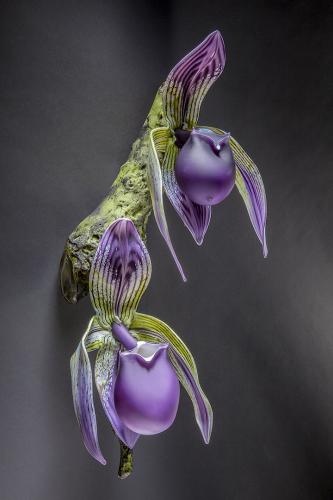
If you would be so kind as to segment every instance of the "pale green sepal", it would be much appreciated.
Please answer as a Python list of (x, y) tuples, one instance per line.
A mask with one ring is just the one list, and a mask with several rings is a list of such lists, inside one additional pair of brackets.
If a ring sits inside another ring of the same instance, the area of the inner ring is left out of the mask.
[(136, 313), (131, 326), (131, 330), (139, 340), (144, 340), (150, 342), (167, 342), (169, 345), (169, 354), (170, 360), (173, 365), (179, 380), (187, 392), (193, 404), (197, 423), (200, 429), (206, 444), (209, 442), (213, 423), (213, 412), (210, 404), (200, 385), (196, 366), (192, 355), (186, 345), (172, 329), (168, 325), (157, 318), (147, 315)]
[(163, 187), (161, 166), (161, 162), (167, 148), (169, 141), (172, 140), (172, 135), (169, 128), (165, 127), (152, 129), (150, 136), (148, 170), (148, 183), (151, 195), (153, 209), (156, 222), (159, 229), (172, 255), (183, 280), (186, 281), (186, 277), (174, 249), (171, 240), (165, 215), (163, 200)]

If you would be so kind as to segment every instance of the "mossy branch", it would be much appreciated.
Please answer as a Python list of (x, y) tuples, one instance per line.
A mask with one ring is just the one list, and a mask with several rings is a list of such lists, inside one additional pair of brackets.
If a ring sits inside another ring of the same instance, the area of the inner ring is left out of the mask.
[(132, 450), (119, 440), (120, 448), (120, 458), (118, 472), (118, 476), (120, 479), (124, 479), (128, 477), (131, 473), (133, 468), (133, 450)]
[(157, 94), (137, 140), (133, 144), (127, 162), (120, 167), (119, 173), (112, 185), (110, 191), (97, 208), (87, 217), (82, 221), (70, 235), (66, 243), (60, 266), (60, 279), (62, 294), (68, 302), (75, 303), (88, 293), (88, 283), (90, 267), (101, 236), (109, 225), (115, 220), (121, 217), (126, 217), (132, 220), (142, 238), (146, 240), (146, 225), (152, 208), (147, 179), (147, 170), (149, 139), (150, 133), (153, 128), (166, 126), (166, 121), (163, 113), (161, 91), (161, 87)]

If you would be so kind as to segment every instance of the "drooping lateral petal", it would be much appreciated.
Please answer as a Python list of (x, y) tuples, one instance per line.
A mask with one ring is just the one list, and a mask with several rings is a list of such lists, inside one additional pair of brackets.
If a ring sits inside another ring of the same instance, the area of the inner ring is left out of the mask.
[(165, 127), (161, 128), (152, 129), (150, 139), (148, 169), (148, 180), (156, 223), (162, 235), (165, 240), (172, 255), (183, 280), (186, 281), (186, 277), (173, 247), (171, 240), (165, 215), (163, 200), (163, 191), (161, 169), (160, 164), (160, 160), (164, 155), (168, 143), (171, 136), (170, 130)]
[(267, 201), (263, 182), (257, 166), (233, 137), (230, 137), (230, 145), (234, 156), (236, 167), (236, 180), (235, 182), (239, 192), (243, 199), (249, 214), (252, 225), (262, 245), (264, 258), (268, 253), (266, 238)]
[(131, 449), (133, 448), (140, 435), (127, 428), (121, 421), (116, 411), (114, 401), (114, 385), (117, 374), (119, 347), (119, 345), (110, 334), (104, 340), (104, 344), (98, 351), (95, 364), (95, 381), (104, 411), (112, 426), (118, 438), (127, 446)]
[(188, 228), (197, 244), (201, 245), (210, 222), (211, 216), (211, 207), (207, 205), (199, 205), (191, 201), (185, 193), (181, 189), (176, 181), (174, 169), (179, 150), (177, 146), (173, 142), (169, 142), (166, 151), (162, 164), (162, 172), (163, 186), (168, 197), (171, 203), (177, 212), (185, 226)]
[(213, 412), (211, 406), (200, 385), (196, 366), (192, 355), (185, 344), (169, 326), (160, 320), (154, 317), (142, 314), (136, 313), (132, 321), (131, 329), (136, 335), (138, 339), (153, 342), (167, 342), (169, 345), (169, 356), (179, 379), (192, 401), (194, 408), (196, 420), (206, 444), (209, 442), (213, 423)]
[[(266, 234), (267, 204), (264, 184), (257, 166), (235, 139), (231, 136), (229, 142), (234, 157), (236, 169), (236, 178), (235, 183), (239, 192), (243, 199), (249, 214), (252, 225), (262, 245), (264, 258), (268, 253), (266, 238)], [(225, 135), (224, 131), (215, 127), (209, 127), (205, 126), (203, 127), (209, 129), (218, 134)]]
[(176, 352), (172, 350), (170, 354), (170, 359), (175, 369), (179, 380), (187, 392), (193, 404), (197, 423), (201, 431), (205, 443), (209, 444), (213, 423), (213, 412), (211, 406), (200, 385), (198, 378), (191, 372), (181, 356)]
[(172, 129), (179, 128), (191, 129), (196, 125), (202, 101), (211, 86), (223, 71), (226, 59), (225, 50), (223, 39), (219, 31), (214, 31), (201, 43), (188, 54), (172, 69), (167, 78), (163, 88), (163, 97), (164, 111), (169, 124)]
[(148, 252), (135, 227), (131, 220), (121, 217), (111, 224), (104, 233), (101, 239), (91, 266), (89, 282), (90, 297), (101, 324), (109, 327), (117, 316), (128, 327), (141, 297), (148, 285), (151, 275), (151, 262)]
[[(94, 322), (94, 318), (92, 318), (84, 335), (76, 350), (71, 358), (70, 364), (72, 384), (73, 402), (76, 415), (82, 435), (84, 443), (88, 451), (96, 460), (105, 466), (106, 462), (101, 452), (99, 445), (97, 431), (97, 425), (93, 399), (92, 373), (89, 358), (87, 352), (86, 342)], [(88, 348), (92, 350), (92, 344), (88, 342)]]

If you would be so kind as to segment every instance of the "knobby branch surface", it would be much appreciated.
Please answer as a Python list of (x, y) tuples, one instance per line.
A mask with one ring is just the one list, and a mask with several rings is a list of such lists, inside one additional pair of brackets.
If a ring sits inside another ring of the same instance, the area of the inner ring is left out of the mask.
[(131, 473), (133, 468), (133, 451), (120, 441), (119, 440), (120, 446), (120, 458), (118, 472), (118, 476), (120, 479), (124, 479), (128, 477)]
[(115, 220), (121, 217), (126, 217), (132, 220), (143, 240), (146, 240), (146, 225), (152, 208), (147, 179), (147, 171), (149, 136), (152, 129), (158, 127), (166, 126), (166, 121), (163, 113), (161, 91), (161, 87), (157, 93), (139, 136), (133, 144), (128, 160), (121, 166), (117, 177), (111, 187), (110, 191), (97, 208), (76, 227), (66, 242), (60, 266), (60, 281), (63, 295), (68, 302), (75, 303), (88, 293), (88, 280), (91, 263), (97, 248), (99, 240), (107, 227)]

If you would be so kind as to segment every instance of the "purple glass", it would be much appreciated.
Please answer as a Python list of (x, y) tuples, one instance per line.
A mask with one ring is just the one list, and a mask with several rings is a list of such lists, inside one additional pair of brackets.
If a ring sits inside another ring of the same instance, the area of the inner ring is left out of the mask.
[[(175, 173), (176, 179), (180, 187), (189, 198), (192, 201), (200, 205), (214, 205), (219, 203), (225, 199), (230, 193), (234, 187), (236, 171), (232, 152), (229, 144), (230, 134), (221, 135), (204, 128), (196, 128), (190, 134), (188, 138), (182, 147), (176, 161), (175, 168)], [(180, 143), (184, 137), (184, 133), (178, 133), (178, 142)]]
[(119, 352), (119, 369), (115, 385), (114, 399), (117, 412), (123, 423), (131, 430), (139, 434), (148, 435), (160, 433), (170, 427), (175, 419), (178, 407), (180, 390), (178, 379), (168, 357), (168, 344), (164, 343), (157, 344), (139, 341), (133, 350)]
[(114, 322), (111, 329), (114, 336), (127, 350), (131, 350), (137, 346), (137, 342), (134, 338), (129, 332), (127, 328), (121, 323)]

